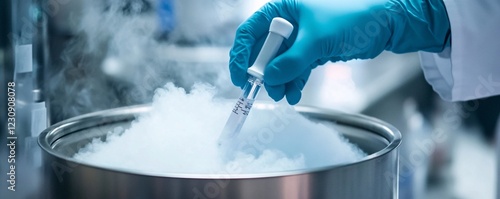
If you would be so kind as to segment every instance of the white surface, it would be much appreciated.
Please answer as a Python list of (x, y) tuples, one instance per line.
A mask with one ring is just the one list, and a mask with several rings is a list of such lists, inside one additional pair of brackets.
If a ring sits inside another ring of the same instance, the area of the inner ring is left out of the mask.
[(15, 46), (15, 73), (20, 73), (31, 72), (33, 69), (32, 65), (33, 65), (32, 57), (33, 59), (32, 50), (32, 46), (33, 45), (29, 44), (27, 45), (23, 45)]
[(47, 111), (45, 106), (45, 102), (42, 102), (38, 103), (33, 103), (32, 106), (32, 114), (31, 123), (32, 121), (31, 130), (31, 136), (34, 137), (38, 137), (38, 136), (43, 130), (47, 128)]
[(452, 163), (446, 171), (450, 172), (443, 175), (447, 176), (442, 183), (435, 184), (428, 188), (428, 191), (425, 195), (425, 199), (495, 199), (495, 187), (496, 167), (495, 150), (493, 145), (485, 141), (477, 128), (473, 129), (462, 129), (452, 132), (451, 136), (455, 137), (454, 145), (452, 155)]
[(329, 62), (322, 66), (319, 66), (313, 70), (309, 79), (304, 89), (300, 105), (306, 105), (324, 108), (335, 109), (343, 111), (359, 113), (373, 103), (400, 86), (410, 79), (421, 74), (418, 57), (416, 53), (404, 54), (398, 55), (388, 52), (384, 52), (376, 58), (371, 60), (357, 60), (333, 63)]
[(458, 135), (456, 142), (456, 149), (453, 155), (454, 162), (451, 168), (455, 181), (454, 191), (459, 198), (468, 199), (494, 199), (495, 191), (495, 179), (496, 173), (495, 152), (494, 148), (486, 143), (477, 130), (476, 132), (463, 132)]

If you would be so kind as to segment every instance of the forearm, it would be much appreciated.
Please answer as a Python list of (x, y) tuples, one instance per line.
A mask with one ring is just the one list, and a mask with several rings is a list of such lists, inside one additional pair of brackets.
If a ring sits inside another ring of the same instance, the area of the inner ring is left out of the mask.
[(444, 3), (442, 0), (391, 0), (388, 5), (389, 12), (391, 12), (389, 20), (393, 31), (390, 40), (386, 47), (387, 50), (397, 53), (403, 53), (420, 51), (435, 52), (441, 52), (445, 47), (450, 45), (450, 41), (451, 33), (450, 24)]

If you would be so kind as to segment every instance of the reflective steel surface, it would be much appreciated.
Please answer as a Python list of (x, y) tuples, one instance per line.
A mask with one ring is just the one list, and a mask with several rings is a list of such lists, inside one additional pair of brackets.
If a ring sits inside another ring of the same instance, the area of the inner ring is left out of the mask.
[(254, 174), (234, 174), (229, 173), (196, 175), (192, 174), (174, 174), (137, 172), (120, 169), (105, 168), (77, 162), (71, 156), (93, 138), (105, 136), (108, 131), (118, 126), (127, 126), (135, 115), (149, 111), (150, 107), (145, 105), (114, 109), (88, 114), (66, 120), (52, 126), (43, 132), (39, 138), (39, 143), (43, 150), (45, 188), (49, 193), (44, 197), (57, 199), (78, 198), (128, 198), (241, 198), (245, 199), (266, 198), (276, 198), (291, 199), (295, 198), (376, 199), (397, 198), (398, 186), (398, 153), (397, 148), (401, 141), (401, 135), (398, 130), (390, 125), (376, 119), (364, 116), (347, 114), (309, 107), (296, 107), (296, 110), (314, 119), (325, 120), (335, 122), (337, 130), (352, 142), (369, 154), (361, 161), (349, 164), (295, 171)]

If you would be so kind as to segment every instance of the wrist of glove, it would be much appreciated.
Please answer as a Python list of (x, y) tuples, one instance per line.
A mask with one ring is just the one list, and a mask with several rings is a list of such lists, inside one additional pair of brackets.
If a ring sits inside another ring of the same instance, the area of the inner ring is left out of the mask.
[(392, 36), (388, 42), (385, 49), (397, 53), (403, 53), (420, 51), (435, 52), (440, 52), (444, 50), (444, 48), (450, 46), (451, 34), (450, 24), (444, 3), (442, 0), (399, 0), (395, 1), (389, 1), (386, 8), (388, 12), (393, 25)]
[(278, 56), (269, 63), (264, 72), (264, 80), (266, 89), (270, 97), (277, 101), (281, 100), (285, 96), (291, 105), (298, 103), (301, 97), (301, 93), (312, 69), (329, 61), (345, 61), (353, 59), (368, 59), (377, 56), (385, 49), (397, 53), (413, 52), (420, 50), (434, 52), (440, 52), (449, 44), (450, 32), (449, 24), (445, 8), (442, 0), (356, 0), (352, 1), (332, 0), (282, 0), (268, 3), (255, 13), (238, 28), (234, 44), (230, 53), (230, 65), (231, 79), (236, 86), (242, 87), (248, 79), (247, 68), (251, 66), (257, 55), (267, 34), (269, 24), (274, 17), (280, 17), (284, 18), (293, 24), (295, 28), (289, 39), (285, 41), (278, 52)]

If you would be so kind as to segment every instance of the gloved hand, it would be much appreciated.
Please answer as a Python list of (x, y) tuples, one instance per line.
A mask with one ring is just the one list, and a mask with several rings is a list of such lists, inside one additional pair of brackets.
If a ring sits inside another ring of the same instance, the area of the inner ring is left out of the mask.
[(312, 69), (329, 61), (345, 61), (353, 59), (367, 59), (377, 57), (384, 49), (399, 53), (419, 51), (440, 52), (449, 44), (450, 30), (447, 14), (442, 0), (301, 0), (282, 0), (268, 3), (238, 27), (234, 44), (230, 52), (230, 71), (233, 84), (242, 87), (248, 79), (247, 68), (251, 66), (261, 47), (267, 35), (271, 20), (275, 17), (283, 17), (294, 25), (294, 31), (289, 39), (285, 41), (278, 52), (278, 56), (271, 61), (264, 71), (264, 80), (266, 89), (272, 99), (279, 101), (286, 95), (288, 102), (293, 105), (299, 102), (302, 90)]

